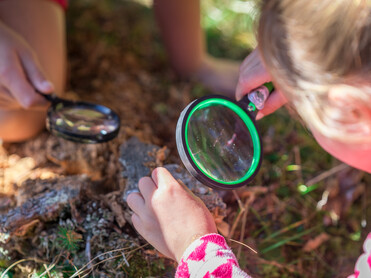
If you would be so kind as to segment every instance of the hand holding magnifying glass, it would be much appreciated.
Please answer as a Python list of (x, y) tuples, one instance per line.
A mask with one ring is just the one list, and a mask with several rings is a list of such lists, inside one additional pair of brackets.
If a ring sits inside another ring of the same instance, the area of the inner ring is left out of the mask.
[(233, 189), (245, 185), (252, 180), (259, 170), (262, 159), (262, 149), (261, 138), (255, 123), (255, 118), (258, 111), (263, 108), (265, 102), (273, 88), (272, 83), (265, 83), (264, 85), (256, 89), (238, 102), (223, 96), (214, 95), (201, 98), (190, 103), (182, 112), (178, 121), (176, 132), (176, 139), (178, 151), (183, 163), (189, 172), (202, 183), (210, 187), (221, 189)]

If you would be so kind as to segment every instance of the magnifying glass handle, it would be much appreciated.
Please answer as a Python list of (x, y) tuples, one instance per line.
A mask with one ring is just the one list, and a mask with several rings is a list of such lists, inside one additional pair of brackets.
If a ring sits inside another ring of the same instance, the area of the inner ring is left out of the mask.
[(254, 118), (255, 118), (258, 111), (263, 109), (264, 105), (270, 94), (274, 89), (273, 83), (269, 82), (268, 82), (257, 88), (252, 91), (239, 101), (239, 104), (243, 106), (249, 113)]
[(57, 97), (54, 93), (52, 94), (45, 94), (37, 90), (35, 90), (36, 92), (42, 96), (48, 101), (52, 103), (60, 102), (61, 100), (61, 99)]

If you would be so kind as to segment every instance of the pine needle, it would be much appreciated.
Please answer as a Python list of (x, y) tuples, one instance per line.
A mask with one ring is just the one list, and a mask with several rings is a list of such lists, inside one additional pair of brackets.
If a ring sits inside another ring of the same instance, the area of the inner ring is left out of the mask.
[(258, 254), (258, 252), (254, 249), (248, 245), (244, 243), (233, 239), (228, 239), (231, 241), (239, 244), (245, 247), (246, 247), (256, 254)]

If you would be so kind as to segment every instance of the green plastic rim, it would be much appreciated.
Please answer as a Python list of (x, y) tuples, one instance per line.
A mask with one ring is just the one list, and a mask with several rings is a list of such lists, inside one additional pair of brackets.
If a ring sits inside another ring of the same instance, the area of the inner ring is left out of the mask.
[[(239, 106), (235, 103), (221, 98), (209, 98), (199, 103), (190, 111), (186, 121), (185, 128), (185, 141), (187, 148), (188, 153), (196, 167), (206, 176), (210, 179), (219, 183), (229, 185), (233, 185), (241, 183), (249, 179), (255, 172), (258, 167), (260, 161), (261, 151), (261, 147), (258, 132), (252, 120), (244, 110)], [(188, 138), (188, 127), (189, 121), (192, 116), (197, 110), (205, 108), (214, 105), (221, 105), (226, 107), (230, 109), (237, 114), (249, 130), (253, 144), (253, 157), (251, 166), (246, 174), (238, 180), (234, 181), (224, 181), (216, 179), (208, 174), (206, 170), (203, 166), (198, 163), (194, 156), (191, 152), (189, 145)]]

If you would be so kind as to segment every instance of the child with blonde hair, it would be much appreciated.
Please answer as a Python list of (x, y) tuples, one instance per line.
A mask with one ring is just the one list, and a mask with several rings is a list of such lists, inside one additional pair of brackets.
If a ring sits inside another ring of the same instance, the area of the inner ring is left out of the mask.
[[(274, 82), (276, 89), (267, 101), (267, 105), (260, 113), (259, 117), (269, 114), (285, 103), (286, 99), (291, 102), (312, 132), (317, 141), (324, 149), (337, 158), (356, 168), (371, 173), (371, 0), (345, 0), (341, 1), (325, 0), (318, 1), (312, 0), (263, 0), (258, 32), (258, 51), (254, 51), (242, 64), (236, 94), (238, 100), (253, 89), (270, 80)], [(164, 168), (156, 168), (151, 177), (144, 177), (139, 182), (139, 193), (129, 194), (127, 201), (134, 213), (132, 217), (134, 227), (150, 243), (163, 254), (179, 262), (176, 277), (250, 277), (239, 268), (235, 257), (222, 236), (218, 235), (213, 218), (203, 203), (184, 188)], [(364, 243), (364, 253), (357, 262), (352, 278), (360, 278), (371, 277), (371, 232)]]

